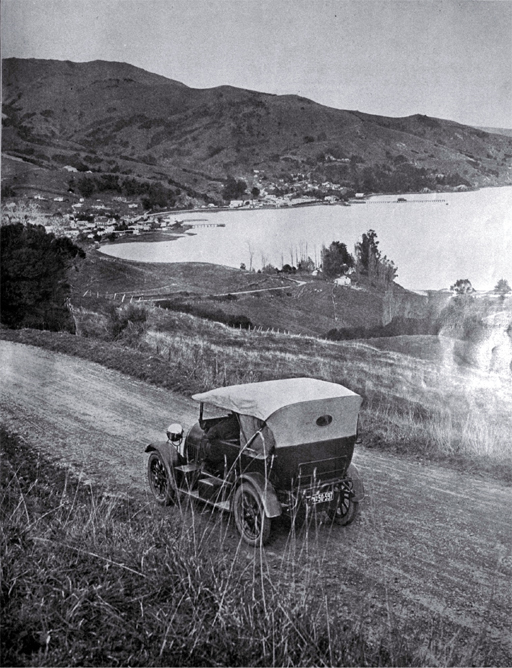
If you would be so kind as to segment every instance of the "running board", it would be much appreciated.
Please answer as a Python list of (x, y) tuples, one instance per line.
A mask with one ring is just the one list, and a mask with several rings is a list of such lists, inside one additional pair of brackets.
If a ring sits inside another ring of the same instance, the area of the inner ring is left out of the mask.
[(196, 499), (213, 507), (225, 511), (230, 511), (230, 501), (222, 501), (218, 502), (207, 499), (203, 497), (195, 490), (189, 491), (184, 491), (185, 494), (190, 497)]

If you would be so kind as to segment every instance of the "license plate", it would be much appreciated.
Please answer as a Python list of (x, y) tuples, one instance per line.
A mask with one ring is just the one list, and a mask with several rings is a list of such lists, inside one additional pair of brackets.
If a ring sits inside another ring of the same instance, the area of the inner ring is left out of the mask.
[(332, 490), (327, 491), (317, 492), (308, 497), (309, 504), (315, 505), (321, 503), (332, 502), (334, 498), (334, 491)]

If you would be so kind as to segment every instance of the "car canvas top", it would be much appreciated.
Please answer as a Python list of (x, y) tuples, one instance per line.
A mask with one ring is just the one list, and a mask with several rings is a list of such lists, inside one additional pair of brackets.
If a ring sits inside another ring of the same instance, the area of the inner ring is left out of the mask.
[(221, 408), (241, 414), (250, 415), (265, 421), (272, 430), (276, 439), (277, 447), (284, 447), (298, 444), (352, 436), (357, 431), (357, 417), (362, 400), (360, 396), (342, 385), (312, 378), (295, 378), (223, 387), (193, 395), (194, 400), (213, 404)]

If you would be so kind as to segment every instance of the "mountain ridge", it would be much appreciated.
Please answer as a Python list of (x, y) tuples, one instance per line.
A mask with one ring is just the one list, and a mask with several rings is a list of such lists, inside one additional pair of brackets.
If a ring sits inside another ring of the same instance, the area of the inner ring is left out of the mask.
[(247, 185), (287, 191), (299, 182), (313, 190), (326, 182), (341, 188), (371, 192), (404, 192), (426, 188), (430, 190), (512, 184), (512, 137), (420, 114), (403, 117), (384, 117), (359, 111), (330, 108), (298, 95), (277, 95), (224, 85), (201, 90), (126, 63), (99, 60), (84, 62), (8, 58), (3, 61), (3, 152), (23, 158), (49, 171), (62, 170), (66, 164), (84, 171), (122, 174), (181, 185), (190, 197), (204, 197), (205, 201), (222, 201), (223, 183), (229, 176), (244, 180)]

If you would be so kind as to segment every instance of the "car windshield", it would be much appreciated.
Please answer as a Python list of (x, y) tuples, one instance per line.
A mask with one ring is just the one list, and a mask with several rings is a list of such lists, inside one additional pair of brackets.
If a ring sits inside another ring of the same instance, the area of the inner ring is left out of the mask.
[(202, 419), (205, 420), (216, 419), (226, 417), (230, 414), (230, 411), (208, 403), (204, 403), (202, 406)]

